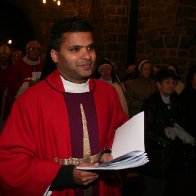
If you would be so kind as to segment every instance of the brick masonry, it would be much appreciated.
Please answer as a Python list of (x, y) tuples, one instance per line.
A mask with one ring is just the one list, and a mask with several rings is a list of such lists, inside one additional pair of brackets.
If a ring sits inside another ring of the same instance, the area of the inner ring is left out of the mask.
[(95, 29), (95, 39), (96, 39), (98, 62), (102, 57), (106, 57), (112, 59), (116, 66), (116, 70), (120, 75), (124, 73), (127, 65), (127, 60), (130, 53), (134, 53), (136, 56), (136, 63), (143, 59), (150, 59), (154, 63), (164, 65), (171, 63), (178, 65), (183, 78), (185, 76), (189, 66), (196, 65), (196, 0), (142, 0), (138, 1), (138, 12), (136, 50), (127, 52), (128, 45), (133, 43), (128, 43), (128, 33), (130, 10), (131, 4), (133, 0), (87, 0), (83, 1), (79, 0), (61, 0), (62, 4), (61, 6), (57, 7), (52, 0), (48, 0), (46, 5), (42, 4), (42, 0), (6, 0), (7, 2), (15, 5), (17, 9), (23, 12), (33, 26), (35, 38), (41, 43), (44, 49), (46, 49), (49, 38), (49, 33), (52, 25), (56, 19), (66, 16), (74, 16), (79, 15), (87, 17), (93, 22)]

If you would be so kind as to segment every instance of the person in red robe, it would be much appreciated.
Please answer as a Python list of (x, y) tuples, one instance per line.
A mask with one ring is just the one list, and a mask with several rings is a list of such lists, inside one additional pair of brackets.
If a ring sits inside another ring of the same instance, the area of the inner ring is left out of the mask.
[(51, 53), (51, 57), (58, 68), (48, 75), (42, 80), (28, 89), (16, 99), (10, 114), (6, 122), (0, 137), (0, 189), (3, 195), (29, 196), (45, 195), (72, 196), (76, 195), (113, 196), (117, 196), (121, 195), (120, 187), (114, 176), (115, 172), (111, 171), (97, 172), (84, 171), (76, 168), (76, 165), (85, 166), (95, 165), (112, 159), (111, 152), (111, 148), (115, 131), (121, 125), (128, 120), (128, 116), (123, 112), (118, 95), (113, 86), (102, 81), (90, 78), (94, 69), (96, 58), (96, 53), (94, 45), (92, 26), (85, 19), (78, 17), (68, 17), (55, 23), (52, 29), (50, 43)]
[(17, 97), (25, 91), (29, 87), (35, 84), (40, 78), (43, 67), (44, 59), (41, 55), (41, 46), (39, 42), (35, 40), (31, 40), (33, 41), (29, 41), (26, 45), (26, 53), (24, 57), (22, 59), (15, 63), (14, 64), (16, 80), (15, 82), (18, 87), (18, 91), (16, 95), (16, 97)]

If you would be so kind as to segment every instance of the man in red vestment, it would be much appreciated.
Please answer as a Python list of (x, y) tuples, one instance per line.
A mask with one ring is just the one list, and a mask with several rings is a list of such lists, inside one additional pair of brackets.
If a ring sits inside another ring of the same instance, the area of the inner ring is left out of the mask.
[(123, 112), (117, 92), (112, 86), (102, 81), (90, 78), (95, 66), (96, 55), (92, 31), (92, 26), (85, 20), (79, 17), (72, 17), (59, 20), (52, 28), (50, 45), (51, 49), (51, 57), (58, 68), (41, 81), (24, 92), (15, 102), (0, 137), (0, 187), (3, 195), (27, 196), (48, 195), (60, 195), (72, 196), (76, 195), (113, 196), (120, 196), (120, 188), (114, 177), (110, 178), (115, 172), (109, 171), (99, 173), (80, 170), (75, 167), (76, 165), (85, 166), (95, 165), (112, 159), (111, 152), (111, 148), (115, 131), (121, 125), (128, 119), (127, 115)]

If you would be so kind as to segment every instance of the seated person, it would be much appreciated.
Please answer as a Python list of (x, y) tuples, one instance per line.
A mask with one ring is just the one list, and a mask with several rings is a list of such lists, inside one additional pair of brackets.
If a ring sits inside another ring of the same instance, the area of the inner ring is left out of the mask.
[(127, 68), (126, 72), (128, 73), (120, 80), (123, 82), (125, 82), (130, 79), (133, 79), (135, 76), (136, 65), (134, 64), (130, 64)]
[(156, 90), (155, 82), (152, 80), (151, 75), (152, 67), (150, 62), (148, 61), (150, 60), (143, 60), (138, 66), (138, 77), (135, 78), (127, 81), (126, 84), (126, 97), (128, 105), (129, 113), (129, 114), (131, 118), (134, 114), (135, 115), (141, 111), (141, 107), (144, 100), (145, 99)]
[(145, 113), (145, 139), (146, 151), (149, 157), (150, 162), (146, 166), (144, 169), (143, 174), (144, 191), (148, 195), (163, 195), (166, 190), (166, 186), (169, 186), (168, 180), (170, 180), (172, 175), (175, 174), (174, 176), (183, 171), (184, 165), (184, 150), (187, 145), (195, 145), (195, 141), (193, 137), (180, 126), (183, 126), (183, 121), (184, 117), (183, 110), (179, 101), (179, 97), (175, 90), (176, 80), (176, 76), (174, 72), (168, 69), (164, 69), (157, 72), (156, 79), (157, 91), (153, 93), (150, 97), (145, 100), (142, 107)]

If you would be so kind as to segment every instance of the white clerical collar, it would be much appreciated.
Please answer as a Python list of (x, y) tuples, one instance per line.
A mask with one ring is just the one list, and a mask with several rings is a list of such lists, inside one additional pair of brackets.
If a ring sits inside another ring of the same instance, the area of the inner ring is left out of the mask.
[(87, 82), (80, 84), (74, 83), (64, 79), (62, 76), (60, 76), (61, 80), (62, 80), (65, 91), (71, 93), (80, 93), (89, 92), (89, 80), (88, 78)]

